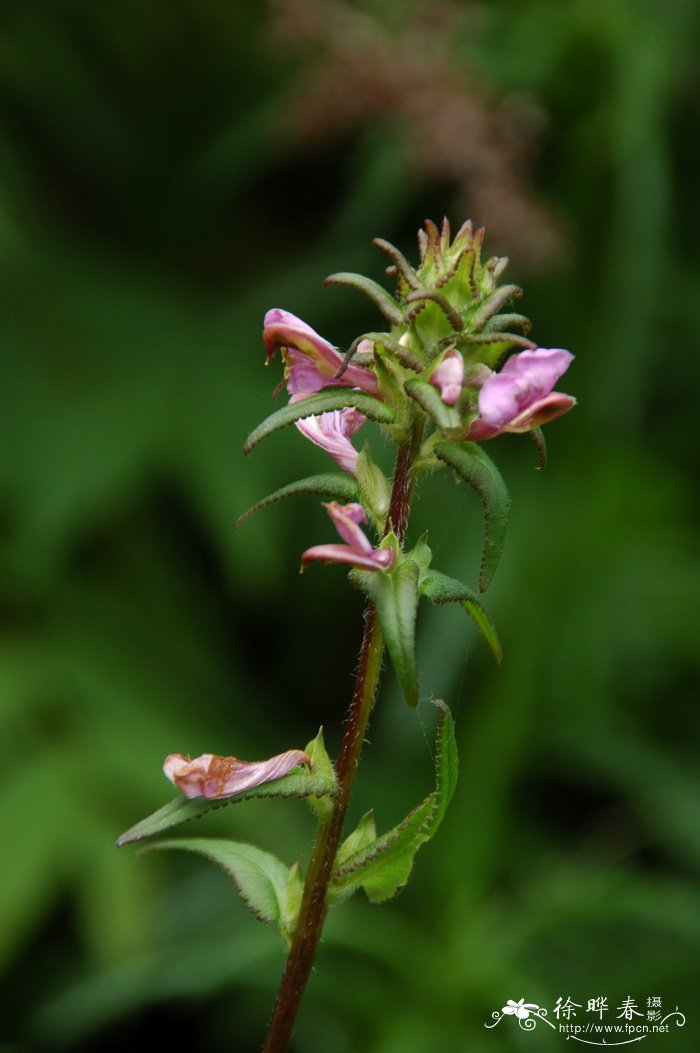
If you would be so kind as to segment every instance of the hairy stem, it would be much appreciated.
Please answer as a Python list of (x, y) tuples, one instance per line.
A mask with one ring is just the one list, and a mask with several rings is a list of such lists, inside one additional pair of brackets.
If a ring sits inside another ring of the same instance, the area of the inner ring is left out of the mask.
[[(383, 638), (374, 607), (368, 603), (364, 617), (364, 629), (354, 689), (346, 720), (345, 729), (336, 766), (336, 773), (339, 789), (330, 814), (319, 821), (313, 852), (306, 879), (298, 923), (282, 977), (263, 1053), (285, 1053), (287, 1048), (320, 940), (327, 909), (326, 894), (343, 827), (364, 740), (380, 677), (384, 646)], [(402, 543), (405, 535), (414, 483), (414, 464), (420, 444), (422, 427), (416, 424), (408, 441), (399, 447), (387, 525)]]

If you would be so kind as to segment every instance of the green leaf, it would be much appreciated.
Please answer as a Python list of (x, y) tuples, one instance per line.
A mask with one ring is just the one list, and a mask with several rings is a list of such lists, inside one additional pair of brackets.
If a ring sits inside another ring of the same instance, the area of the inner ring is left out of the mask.
[(348, 272), (338, 272), (328, 276), (324, 281), (324, 285), (340, 285), (354, 288), (368, 296), (384, 316), (392, 325), (401, 326), (406, 322), (398, 302), (380, 285), (371, 279), (359, 274)]
[(310, 494), (346, 502), (357, 501), (359, 494), (358, 484), (348, 474), (332, 473), (311, 476), (291, 483), (279, 489), (258, 502), (237, 518), (235, 522), (236, 527), (261, 510), (287, 498), (299, 494)]
[[(416, 853), (420, 847), (434, 836), (444, 816), (456, 786), (458, 765), (453, 722), (448, 708), (443, 701), (434, 701), (440, 711), (435, 762), (436, 789), (397, 826), (381, 837), (368, 840), (366, 835), (370, 828), (369, 814), (364, 817), (357, 829), (343, 845), (336, 860), (329, 887), (329, 902), (334, 903), (342, 901), (363, 887), (371, 903), (378, 903), (390, 898), (404, 886), (410, 875)], [(343, 851), (352, 837), (356, 837), (359, 847), (349, 856)]]
[[(260, 921), (276, 923), (288, 943), (290, 936), (290, 915), (294, 914), (292, 928), (296, 918), (296, 912), (290, 909), (290, 893), (296, 901), (295, 881), (290, 882), (290, 869), (275, 856), (252, 845), (223, 839), (203, 838), (183, 838), (160, 841), (146, 847), (144, 851), (182, 850), (202, 855), (222, 868), (234, 883), (244, 903)], [(297, 868), (296, 881), (300, 881)]]
[(498, 662), (502, 660), (502, 650), (495, 627), (488, 613), (475, 592), (464, 584), (435, 570), (431, 570), (420, 583), (420, 593), (437, 605), (455, 602), (461, 603), (476, 624), (483, 638)]
[(320, 392), (293, 403), (289, 403), (268, 417), (250, 433), (243, 447), (244, 454), (248, 454), (263, 439), (275, 431), (304, 418), (348, 407), (356, 408), (367, 417), (380, 423), (390, 423), (394, 418), (394, 412), (390, 407), (373, 396), (346, 388), (331, 388)]
[(455, 471), (457, 475), (472, 486), (482, 500), (485, 516), (485, 535), (479, 577), (479, 589), (483, 593), (491, 583), (503, 549), (510, 511), (510, 496), (500, 473), (491, 459), (477, 443), (466, 442), (458, 446), (439, 442), (435, 447), (435, 455)]
[(121, 846), (153, 837), (181, 824), (202, 816), (213, 810), (238, 802), (255, 798), (289, 797), (322, 799), (335, 794), (337, 787), (333, 770), (323, 745), (322, 731), (304, 750), (311, 759), (311, 770), (297, 769), (278, 779), (225, 798), (213, 799), (196, 798), (188, 799), (182, 796), (170, 802), (129, 829), (117, 839), (117, 845)]
[(445, 431), (449, 431), (460, 428), (462, 423), (460, 413), (452, 406), (446, 405), (437, 389), (430, 383), (417, 379), (411, 379), (406, 382), (404, 386), (408, 395), (415, 400), (418, 404), (433, 420), (438, 428)]
[(418, 601), (419, 566), (411, 559), (404, 559), (388, 572), (355, 570), (350, 573), (350, 581), (367, 594), (376, 608), (388, 652), (408, 705), (416, 707), (418, 700), (418, 676), (415, 652), (415, 630)]

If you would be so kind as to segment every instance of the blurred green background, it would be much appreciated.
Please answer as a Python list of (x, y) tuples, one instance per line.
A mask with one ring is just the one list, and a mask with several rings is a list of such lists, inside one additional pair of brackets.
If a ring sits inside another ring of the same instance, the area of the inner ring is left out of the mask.
[[(426, 216), (486, 224), (488, 253), (508, 254), (539, 344), (571, 348), (577, 359), (561, 387), (579, 397), (579, 408), (549, 428), (550, 466), (538, 474), (530, 443), (505, 437), (489, 448), (513, 489), (514, 513), (503, 563), (488, 598), (507, 656), (497, 670), (465, 617), (454, 608), (422, 611), (419, 643), (424, 704), (408, 713), (387, 674), (352, 808), (356, 815), (374, 803), (382, 829), (394, 824), (431, 787), (432, 697), (445, 697), (455, 713), (463, 769), (456, 799), (435, 842), (419, 854), (412, 884), (392, 904), (376, 909), (358, 897), (332, 915), (298, 1026), (297, 1053), (481, 1053), (562, 1048), (564, 1035), (522, 1032), (511, 1017), (488, 1032), (483, 1025), (510, 997), (553, 1007), (605, 995), (615, 1018), (621, 999), (657, 997), (687, 1014), (686, 1028), (647, 1040), (662, 1050), (696, 1051), (700, 1040), (700, 711), (697, 704), (700, 559), (696, 538), (700, 319), (697, 188), (699, 7), (690, 0), (496, 0), (488, 3), (310, 0), (284, 2), (31, 0), (3, 5), (0, 29), (1, 696), (0, 1051), (114, 1050), (140, 1040), (246, 1053), (259, 1047), (283, 960), (280, 937), (249, 917), (224, 875), (200, 859), (115, 849), (115, 836), (172, 796), (159, 770), (165, 753), (211, 751), (254, 759), (306, 743), (322, 722), (335, 749), (359, 643), (361, 602), (337, 567), (297, 575), (299, 552), (333, 534), (318, 501), (300, 498), (233, 530), (235, 516), (279, 484), (327, 468), (323, 454), (291, 431), (273, 436), (247, 460), (239, 452), (247, 431), (270, 411), (280, 368), (263, 369), (261, 318), (271, 305), (294, 311), (341, 347), (379, 319), (350, 289), (322, 289), (327, 272), (356, 269), (381, 279), (385, 260), (369, 243), (383, 235), (415, 258), (415, 231)], [(427, 525), (439, 569), (475, 582), (482, 526), (479, 502), (446, 474), (428, 482), (414, 514), (413, 537)], [(259, 802), (225, 810), (189, 832), (254, 840), (286, 860), (307, 856), (312, 822), (302, 802)]]

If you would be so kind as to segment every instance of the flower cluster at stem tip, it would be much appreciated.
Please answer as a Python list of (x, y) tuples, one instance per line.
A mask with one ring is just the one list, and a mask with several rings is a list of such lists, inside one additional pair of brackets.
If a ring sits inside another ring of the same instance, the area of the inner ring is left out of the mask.
[[(367, 334), (355, 341), (346, 356), (294, 314), (274, 307), (265, 314), (263, 336), (268, 363), (279, 348), (291, 403), (297, 403), (328, 389), (347, 389), (383, 403), (392, 410), (392, 422), (382, 424), (398, 444), (405, 440), (416, 420), (422, 421), (423, 443), (415, 464), (418, 473), (444, 466), (433, 451), (437, 443), (480, 443), (506, 433), (531, 433), (570, 410), (577, 400), (553, 388), (572, 362), (573, 354), (561, 348), (540, 348), (526, 337), (531, 325), (524, 316), (503, 309), (523, 292), (516, 286), (497, 284), (508, 260), (496, 257), (480, 262), (484, 231), (465, 223), (452, 240), (447, 219), (439, 230), (430, 220), (419, 233), (420, 265), (415, 270), (395, 247), (380, 239), (374, 243), (388, 253), (393, 263), (387, 272), (398, 277), (395, 298), (371, 280), (354, 274), (332, 275), (326, 283), (351, 285), (370, 296), (392, 326), (387, 332)], [(360, 407), (340, 404), (336, 409), (295, 419), (296, 428), (358, 482), (359, 501), (342, 506), (335, 502), (325, 505), (344, 544), (317, 545), (302, 554), (302, 567), (312, 561), (344, 564), (371, 571), (389, 572), (397, 559), (392, 548), (373, 548), (358, 524), (371, 521), (381, 538), (393, 525), (386, 522), (388, 484), (366, 450), (361, 455), (351, 440), (368, 418)]]

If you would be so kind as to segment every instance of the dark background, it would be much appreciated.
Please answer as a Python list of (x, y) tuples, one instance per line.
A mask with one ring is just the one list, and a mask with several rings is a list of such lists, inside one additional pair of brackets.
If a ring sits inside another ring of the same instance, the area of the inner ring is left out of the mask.
[[(381, 281), (384, 259), (369, 242), (383, 235), (415, 259), (415, 231), (426, 216), (486, 224), (488, 253), (508, 254), (539, 344), (571, 348), (577, 360), (559, 387), (579, 397), (579, 408), (549, 428), (550, 466), (538, 474), (530, 443), (506, 436), (489, 448), (511, 486), (515, 505), (504, 560), (488, 598), (506, 654), (497, 669), (465, 616), (449, 608), (421, 612), (419, 647), (424, 703), (409, 713), (387, 673), (353, 803), (355, 815), (374, 804), (381, 829), (391, 826), (431, 788), (432, 697), (445, 697), (456, 716), (462, 768), (456, 799), (434, 843), (419, 853), (412, 883), (396, 901), (379, 909), (356, 897), (331, 917), (297, 1031), (299, 1053), (490, 1053), (563, 1047), (563, 1035), (523, 1033), (511, 1017), (489, 1032), (482, 1025), (510, 998), (552, 1006), (606, 996), (614, 1019), (622, 999), (658, 996), (687, 1014), (686, 1029), (648, 1039), (660, 1050), (696, 1051), (700, 1032), (700, 880), (698, 446), (698, 7), (690, 0), (535, 0), (463, 4), (329, 0), (275, 2), (34, 0), (3, 4), (0, 25), (0, 502), (2, 791), (0, 795), (0, 1051), (114, 1050), (141, 1039), (213, 1052), (258, 1049), (284, 958), (280, 938), (248, 915), (225, 876), (201, 859), (115, 849), (116, 834), (173, 796), (159, 770), (165, 753), (210, 751), (253, 759), (305, 744), (323, 722), (335, 750), (359, 643), (361, 602), (337, 567), (297, 574), (300, 551), (333, 535), (317, 501), (300, 497), (233, 530), (235, 516), (278, 485), (328, 467), (322, 453), (288, 430), (242, 458), (244, 436), (269, 411), (280, 367), (262, 368), (261, 316), (272, 305), (292, 310), (341, 347), (380, 319), (354, 291), (322, 288), (327, 272), (358, 269)], [(424, 486), (411, 533), (427, 527), (440, 569), (474, 583), (482, 531), (479, 501), (444, 474)], [(289, 862), (307, 854), (313, 824), (303, 803), (266, 801), (228, 809), (187, 833), (217, 833), (259, 843)]]

